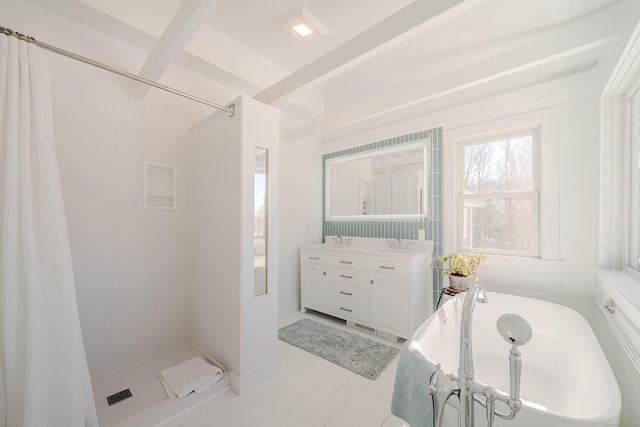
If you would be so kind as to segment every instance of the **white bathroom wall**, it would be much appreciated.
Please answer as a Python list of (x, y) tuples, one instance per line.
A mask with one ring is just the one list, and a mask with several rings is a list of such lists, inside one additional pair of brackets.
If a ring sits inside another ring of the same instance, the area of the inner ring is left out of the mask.
[[(71, 243), (79, 309), (89, 365), (93, 375), (123, 365), (188, 340), (191, 269), (191, 153), (186, 134), (167, 129), (165, 120), (161, 117), (155, 124), (141, 118), (149, 113), (143, 104), (133, 106), (127, 98), (101, 96), (101, 101), (111, 103), (114, 109), (129, 108), (130, 117), (124, 120), (104, 112), (97, 112), (89, 105), (78, 102), (72, 107), (59, 105), (54, 97), (54, 120), (60, 170)], [(177, 166), (178, 181), (177, 210), (143, 210), (143, 165), (145, 161)], [(71, 93), (77, 90), (81, 74), (76, 71), (74, 85), (68, 88)], [(91, 84), (105, 85), (105, 80), (92, 75)]]
[[(542, 214), (558, 215), (555, 228), (542, 236), (556, 245), (558, 255), (534, 264), (526, 264), (507, 258), (499, 259), (481, 273), (481, 281), (488, 289), (548, 300), (565, 305), (578, 311), (589, 321), (593, 323), (593, 301), (595, 293), (595, 277), (592, 267), (596, 264), (597, 244), (597, 207), (598, 127), (598, 100), (595, 92), (570, 98), (558, 104), (561, 108), (561, 115), (558, 120), (558, 137), (557, 158), (547, 163), (542, 159), (542, 168), (554, 168), (552, 161), (556, 161), (559, 167), (551, 173), (557, 177), (557, 198), (546, 204), (557, 203), (549, 213), (542, 204)], [(546, 189), (542, 185), (541, 194)]]
[[(232, 118), (223, 113), (215, 114), (194, 129), (194, 256), (193, 306), (191, 333), (193, 342), (221, 363), (231, 372), (231, 385), (239, 394), (268, 379), (280, 369), (277, 341), (279, 288), (279, 152), (279, 111), (247, 98), (235, 100), (236, 113)], [(267, 294), (254, 296), (254, 239), (253, 235), (255, 147), (268, 148), (267, 203), (267, 240), (266, 247)]]
[(280, 196), (280, 232), (278, 237), (280, 242), (280, 259), (279, 304), (281, 313), (286, 313), (300, 309), (300, 288), (299, 247), (310, 244), (320, 243), (322, 238), (322, 145), (319, 138), (315, 137), (292, 143), (282, 142), (280, 146), (280, 184), (279, 188)]
[(239, 210), (241, 195), (240, 166), (240, 126), (234, 122), (241, 120), (239, 116), (231, 118), (220, 111), (194, 129), (194, 201), (193, 222), (198, 234), (194, 236), (194, 263), (193, 298), (191, 324), (191, 335), (194, 342), (229, 370), (235, 371), (239, 370), (240, 346), (240, 329), (239, 314), (241, 303), (240, 282), (241, 260), (240, 219)]
[[(231, 380), (235, 390), (242, 393), (267, 380), (281, 369), (280, 353), (278, 349), (279, 301), (280, 276), (279, 271), (279, 233), (281, 221), (279, 215), (280, 121), (281, 111), (251, 99), (242, 97), (236, 101), (236, 105), (240, 104), (242, 119), (242, 165), (243, 175), (241, 213), (244, 223), (244, 228), (250, 231), (244, 234), (241, 255), (245, 267), (241, 279), (241, 306), (240, 369)], [(268, 149), (267, 162), (266, 224), (267, 228), (266, 256), (267, 290), (265, 294), (255, 295), (254, 278), (254, 212), (255, 156), (256, 148)]]
[[(595, 278), (591, 268), (595, 264), (597, 219), (597, 193), (598, 141), (598, 99), (596, 95), (596, 75), (590, 71), (536, 86), (480, 100), (472, 103), (399, 122), (391, 125), (327, 142), (323, 145), (323, 152), (328, 153), (399, 135), (443, 125), (445, 144), (452, 143), (446, 139), (448, 133), (471, 125), (509, 117), (553, 107), (560, 107), (559, 132), (558, 166), (559, 240), (560, 256), (551, 269), (545, 265), (528, 267), (523, 271), (508, 266), (513, 261), (496, 262), (481, 273), (481, 282), (487, 289), (534, 297), (564, 304), (575, 309), (591, 321), (593, 316), (593, 301), (595, 286)], [(445, 231), (445, 253), (457, 250), (449, 242)], [(445, 210), (445, 229), (448, 221), (453, 221), (454, 213)], [(445, 161), (445, 173), (452, 165)], [(445, 199), (456, 196), (445, 192)]]

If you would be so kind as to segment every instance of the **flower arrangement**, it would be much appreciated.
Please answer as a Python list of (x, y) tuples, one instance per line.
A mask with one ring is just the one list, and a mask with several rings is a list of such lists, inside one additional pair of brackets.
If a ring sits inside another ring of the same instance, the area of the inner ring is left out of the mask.
[(447, 262), (447, 264), (443, 270), (443, 275), (466, 277), (474, 276), (474, 282), (478, 282), (479, 278), (477, 272), (478, 268), (486, 267), (489, 263), (488, 259), (482, 254), (469, 254), (455, 253), (434, 259), (433, 262), (438, 266), (440, 266)]

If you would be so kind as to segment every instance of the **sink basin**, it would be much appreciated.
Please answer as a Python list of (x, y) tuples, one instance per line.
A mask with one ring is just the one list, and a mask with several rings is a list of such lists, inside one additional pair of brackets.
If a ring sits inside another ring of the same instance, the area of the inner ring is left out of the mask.
[(378, 249), (377, 251), (379, 252), (396, 253), (400, 254), (411, 253), (411, 250), (403, 249), (398, 249), (387, 248), (383, 249)]

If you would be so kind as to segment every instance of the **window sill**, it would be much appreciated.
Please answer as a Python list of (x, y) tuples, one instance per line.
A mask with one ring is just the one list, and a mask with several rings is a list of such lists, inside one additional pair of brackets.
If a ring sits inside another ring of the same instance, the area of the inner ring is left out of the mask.
[(561, 260), (515, 256), (501, 255), (486, 255), (490, 263), (490, 270), (515, 271), (526, 273), (528, 272), (538, 274), (560, 274), (563, 261)]
[[(634, 311), (640, 316), (640, 281), (639, 279), (624, 271), (620, 270), (597, 269), (596, 273), (599, 279), (600, 285), (609, 285), (609, 290), (613, 296), (618, 296), (623, 304), (629, 311)], [(640, 317), (637, 324), (640, 326)], [(605, 291), (606, 286), (601, 290)]]
[(596, 298), (596, 305), (599, 311), (607, 321), (612, 331), (635, 366), (640, 372), (640, 280), (628, 273), (620, 270), (596, 269), (598, 284)]

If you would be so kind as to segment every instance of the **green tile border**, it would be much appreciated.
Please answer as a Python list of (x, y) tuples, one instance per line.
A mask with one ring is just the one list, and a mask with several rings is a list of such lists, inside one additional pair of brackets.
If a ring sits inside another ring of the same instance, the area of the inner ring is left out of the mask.
[[(433, 257), (443, 256), (444, 250), (444, 206), (443, 183), (444, 170), (443, 155), (443, 127), (438, 127), (371, 143), (323, 155), (322, 198), (323, 236), (339, 235), (357, 237), (384, 238), (417, 239), (422, 220), (418, 219), (406, 220), (384, 220), (348, 221), (326, 221), (325, 216), (325, 172), (326, 160), (357, 153), (375, 150), (396, 145), (412, 143), (425, 139), (429, 140), (429, 145), (431, 149), (431, 201), (430, 205), (431, 213), (430, 217), (423, 225), (427, 240), (433, 240)], [(433, 268), (432, 273), (434, 289), (434, 305), (443, 286), (443, 278), (438, 269)]]

